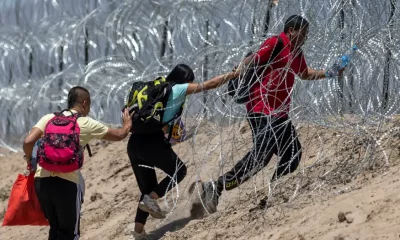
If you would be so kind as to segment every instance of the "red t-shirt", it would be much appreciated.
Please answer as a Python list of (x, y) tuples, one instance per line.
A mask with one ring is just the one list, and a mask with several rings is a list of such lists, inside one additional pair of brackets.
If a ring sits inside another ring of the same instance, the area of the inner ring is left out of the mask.
[[(290, 40), (283, 31), (280, 35), (284, 47), (264, 72), (262, 77), (262, 81), (258, 81), (251, 89), (250, 94), (251, 101), (246, 104), (247, 110), (248, 112), (263, 113), (280, 117), (287, 117), (289, 112), (291, 97), (291, 93), (295, 78), (295, 74), (300, 74), (308, 68), (303, 54), (301, 50), (295, 52), (291, 47)], [(267, 38), (255, 55), (255, 61), (261, 65), (267, 63), (278, 41), (278, 36)]]

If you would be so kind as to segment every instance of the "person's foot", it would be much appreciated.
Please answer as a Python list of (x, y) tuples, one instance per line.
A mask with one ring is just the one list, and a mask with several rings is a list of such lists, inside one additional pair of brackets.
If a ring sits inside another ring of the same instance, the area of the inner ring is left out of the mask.
[(137, 232), (133, 230), (131, 231), (132, 237), (129, 238), (129, 240), (147, 240), (149, 239), (147, 234), (144, 230), (140, 233)]
[(161, 209), (157, 203), (155, 199), (150, 198), (150, 196), (146, 194), (147, 195), (144, 195), (143, 199), (139, 204), (139, 208), (144, 211), (149, 213), (152, 217), (159, 219), (162, 219), (166, 217), (166, 213), (163, 211)]
[(202, 196), (204, 191), (203, 188), (203, 184), (201, 180), (195, 180), (189, 187), (188, 192), (192, 202), (190, 213), (191, 218), (195, 219), (199, 219), (203, 218), (206, 214), (205, 208), (203, 206), (203, 201), (201, 196)]
[(200, 180), (193, 182), (189, 187), (189, 191), (188, 191), (191, 196), (192, 200), (192, 206), (190, 212), (192, 218), (199, 219), (203, 218), (207, 213), (212, 213), (216, 212), (220, 194), (219, 195), (216, 189), (216, 185), (212, 182), (203, 182)]
[(202, 195), (201, 195), (203, 203), (209, 213), (215, 213), (217, 210), (217, 206), (219, 202), (219, 195), (217, 192), (215, 183), (211, 182), (204, 182), (206, 183), (202, 183), (203, 191)]

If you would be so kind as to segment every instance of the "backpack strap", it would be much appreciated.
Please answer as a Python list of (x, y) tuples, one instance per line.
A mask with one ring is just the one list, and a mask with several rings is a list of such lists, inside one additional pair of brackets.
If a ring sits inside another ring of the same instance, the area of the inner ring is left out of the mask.
[[(81, 148), (84, 148), (82, 149), (86, 148), (88, 152), (89, 157), (92, 157), (93, 155), (90, 147), (89, 144), (87, 144)], [(75, 124), (76, 124), (79, 117), (82, 117), (82, 114), (78, 112), (77, 113), (73, 113), (70, 109), (69, 112), (70, 110), (71, 114), (77, 116)]]
[(279, 36), (277, 36), (277, 42), (274, 47), (273, 52), (272, 52), (270, 57), (268, 60), (265, 64), (261, 64), (255, 67), (258, 69), (256, 70), (259, 75), (261, 75), (264, 71), (267, 66), (271, 64), (271, 62), (275, 60), (275, 59), (280, 53), (283, 49), (284, 48), (284, 44), (282, 38)]
[(155, 79), (156, 80), (157, 80), (161, 82), (166, 82), (166, 78), (163, 76), (161, 76)]
[(54, 112), (53, 114), (58, 117), (59, 116), (63, 115), (61, 114), (65, 112), (70, 112), (71, 115), (69, 116), (76, 116), (76, 122), (78, 118), (83, 116), (82, 115), (82, 114), (78, 112), (74, 113), (75, 112), (71, 112), (73, 111), (69, 109), (65, 109), (59, 112)]
[(273, 61), (279, 54), (283, 49), (284, 48), (284, 44), (282, 39), (279, 35), (277, 38), (277, 42), (272, 53), (271, 54), (271, 55), (267, 63), (265, 64), (267, 65), (271, 63), (271, 61)]
[[(89, 157), (92, 157), (93, 155), (90, 147), (89, 144), (85, 144), (87, 145), (83, 146), (83, 149), (86, 148), (88, 152)], [(82, 115), (82, 114), (78, 112), (76, 113), (71, 112), (73, 111), (69, 111), (73, 114), (71, 115), (75, 115), (77, 116), (76, 121), (77, 123), (78, 118), (83, 116)]]
[[(60, 115), (64, 112), (68, 112), (67, 111), (71, 113), (71, 117), (72, 116), (75, 114), (69, 109), (65, 109), (59, 112), (55, 112), (54, 115), (57, 116), (62, 116)], [(79, 115), (77, 116), (81, 116), (80, 115), (78, 112)]]

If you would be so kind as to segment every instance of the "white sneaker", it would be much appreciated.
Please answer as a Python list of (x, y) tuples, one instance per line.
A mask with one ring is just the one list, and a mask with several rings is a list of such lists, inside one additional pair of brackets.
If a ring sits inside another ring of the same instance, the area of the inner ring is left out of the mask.
[(149, 213), (152, 217), (159, 219), (162, 219), (166, 217), (166, 213), (163, 211), (161, 209), (158, 205), (156, 201), (157, 200), (152, 199), (148, 194), (144, 195), (143, 199), (139, 204), (139, 208), (144, 211)]
[(132, 237), (129, 238), (129, 240), (148, 240), (149, 238), (146, 232), (145, 231), (144, 229), (141, 233), (137, 233), (137, 232), (133, 230), (131, 231)]

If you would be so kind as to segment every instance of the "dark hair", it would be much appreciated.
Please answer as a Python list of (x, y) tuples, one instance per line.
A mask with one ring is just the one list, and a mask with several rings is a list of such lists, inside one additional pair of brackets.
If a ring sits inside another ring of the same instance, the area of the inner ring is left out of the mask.
[(72, 88), (71, 88), (68, 94), (68, 97), (67, 102), (68, 106), (67, 106), (69, 109), (73, 107), (78, 103), (84, 100), (89, 97), (90, 99), (90, 96), (89, 91), (85, 88), (80, 86), (76, 86)]
[(184, 64), (177, 64), (173, 69), (168, 75), (166, 79), (167, 82), (172, 82), (178, 84), (182, 84), (195, 81), (194, 80), (194, 73), (192, 69), (188, 66)]
[(284, 27), (284, 33), (288, 33), (289, 29), (289, 28), (293, 28), (296, 32), (297, 31), (301, 29), (308, 28), (309, 26), (309, 22), (305, 19), (302, 17), (298, 15), (291, 15), (286, 21)]

